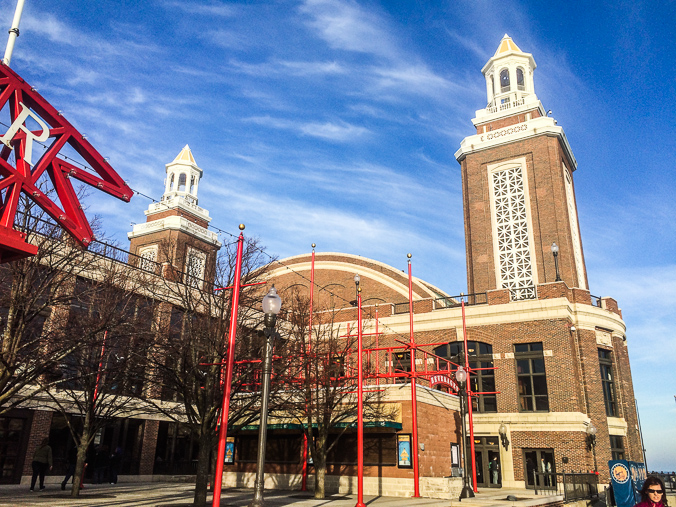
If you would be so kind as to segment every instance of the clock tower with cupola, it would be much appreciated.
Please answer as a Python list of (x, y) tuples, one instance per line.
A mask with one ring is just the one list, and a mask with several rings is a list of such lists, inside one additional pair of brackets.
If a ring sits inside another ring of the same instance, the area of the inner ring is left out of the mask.
[[(172, 277), (177, 281), (181, 280), (187, 284), (202, 288), (205, 281), (213, 278), (216, 254), (221, 246), (216, 233), (208, 229), (208, 225), (211, 220), (208, 210), (198, 206), (198, 187), (203, 171), (197, 165), (190, 149), (187, 144), (170, 164), (166, 165), (165, 191), (160, 201), (151, 204), (145, 212), (147, 219), (146, 223), (133, 225), (133, 231), (127, 234), (130, 240), (130, 250), (134, 257), (131, 262), (146, 270)], [(173, 268), (170, 272), (166, 269), (169, 265)]]
[[(505, 34), (495, 54), (481, 70), (486, 80), (487, 106), (477, 112), (473, 122), (477, 133), (465, 138), (455, 156), (461, 165), (463, 189), (468, 283), (470, 294), (508, 288), (510, 301), (536, 299), (540, 284), (562, 280), (571, 288), (587, 289), (587, 278), (577, 216), (573, 179), (577, 164), (563, 129), (545, 110), (535, 93), (533, 76), (536, 65), (532, 55), (523, 51)], [(558, 269), (552, 251), (552, 244), (558, 245)]]

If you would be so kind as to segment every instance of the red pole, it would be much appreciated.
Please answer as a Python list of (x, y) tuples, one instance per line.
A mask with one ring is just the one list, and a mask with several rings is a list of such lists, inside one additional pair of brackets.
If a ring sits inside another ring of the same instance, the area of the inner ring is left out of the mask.
[[(219, 435), (219, 440), (215, 474), (212, 507), (220, 507), (220, 503), (223, 468), (225, 453), (232, 378), (234, 366), (235, 344), (238, 308), (240, 291), (243, 247), (243, 233), (239, 233), (236, 262), (234, 277), (233, 294), (229, 335), (227, 349), (227, 354), (226, 377), (222, 405)], [(244, 224), (239, 224), (240, 231), (244, 231)]]
[(380, 380), (379, 373), (379, 332), (378, 309), (378, 304), (376, 304), (375, 311), (375, 324), (376, 356), (376, 360), (375, 364), (376, 368), (376, 385), (379, 385)]
[(467, 370), (467, 406), (470, 434), (470, 447), (472, 467), (472, 475), (473, 479), (472, 483), (474, 492), (478, 493), (476, 474), (475, 451), (473, 425), (473, 416), (471, 396), (471, 368), (469, 367), (468, 354), (468, 344), (466, 328), (465, 309), (464, 297), (461, 301), (462, 316), (465, 362), (465, 366)]
[(418, 440), (417, 413), (417, 399), (415, 353), (415, 343), (413, 325), (412, 277), (411, 255), (409, 252), (408, 257), (409, 298), (410, 334), (410, 343), (411, 347), (410, 351), (411, 367), (411, 386), (412, 420), (412, 451), (414, 478), (414, 498), (420, 497), (419, 486)]
[(100, 361), (98, 366), (97, 375), (94, 394), (93, 397), (93, 405), (95, 405), (97, 400), (100, 381), (101, 374), (101, 370), (103, 366), (103, 360), (105, 351), (107, 335), (107, 329), (104, 333), (103, 341), (101, 350)]
[(355, 507), (366, 507), (363, 498), (363, 440), (364, 436), (363, 425), (363, 382), (362, 359), (362, 305), (361, 288), (358, 288), (357, 304), (358, 310), (358, 400), (358, 424), (357, 428), (358, 436), (358, 499)]
[[(310, 296), (309, 321), (308, 348), (308, 354), (311, 353), (312, 329), (313, 307), (314, 280), (315, 270), (315, 250), (316, 244), (313, 242), (312, 247)], [(308, 442), (307, 433), (304, 433), (303, 444), (303, 455), (301, 491), (307, 491), (307, 484), (308, 468), (307, 464), (308, 448)], [(312, 428), (308, 427), (307, 432), (312, 431)]]

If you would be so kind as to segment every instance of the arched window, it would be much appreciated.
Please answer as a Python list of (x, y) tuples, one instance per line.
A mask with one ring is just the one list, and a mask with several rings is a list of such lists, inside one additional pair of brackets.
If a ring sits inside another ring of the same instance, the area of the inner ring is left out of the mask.
[[(477, 370), (470, 375), (470, 387), (473, 392), (495, 392), (495, 377), (494, 370), (490, 369), (478, 369), (479, 368), (493, 368), (493, 362), (492, 345), (482, 342), (468, 341), (468, 348), (469, 364), (470, 368), (477, 368)], [(457, 364), (464, 364), (464, 359), (463, 342), (452, 342), (438, 347), (434, 350), (434, 354), (447, 359)], [(472, 398), (472, 409), (479, 412), (497, 412), (496, 394), (482, 394)]]
[(517, 86), (518, 90), (525, 90), (524, 72), (522, 68), (517, 68), (516, 72), (517, 82)]
[(500, 78), (501, 92), (506, 92), (510, 90), (510, 80), (509, 73), (508, 69), (503, 69), (500, 73)]
[(186, 175), (184, 174), (180, 174), (179, 176), (178, 185), (178, 189), (176, 189), (180, 192), (184, 192), (185, 191), (186, 183)]
[(195, 176), (191, 176), (190, 191), (191, 194), (194, 194), (195, 188)]
[(174, 190), (174, 175), (172, 172), (170, 180), (170, 186), (169, 190), (172, 191)]

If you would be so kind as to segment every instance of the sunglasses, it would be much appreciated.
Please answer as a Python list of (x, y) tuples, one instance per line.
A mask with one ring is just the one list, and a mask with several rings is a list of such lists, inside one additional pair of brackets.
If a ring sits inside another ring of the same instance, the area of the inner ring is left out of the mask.
[(648, 489), (647, 491), (648, 493), (657, 494), (662, 494), (664, 491), (661, 489)]

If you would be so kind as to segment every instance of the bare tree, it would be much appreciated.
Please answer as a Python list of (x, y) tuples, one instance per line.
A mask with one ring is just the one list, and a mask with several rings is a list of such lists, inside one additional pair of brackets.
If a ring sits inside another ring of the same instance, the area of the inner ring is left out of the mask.
[(81, 478), (88, 451), (98, 431), (107, 425), (112, 418), (130, 416), (145, 411), (145, 405), (140, 400), (148, 351), (153, 341), (152, 318), (156, 302), (143, 294), (147, 285), (143, 275), (120, 260), (114, 259), (107, 253), (89, 266), (89, 270), (76, 278), (66, 326), (62, 338), (70, 353), (63, 357), (56, 372), (46, 378), (46, 391), (52, 402), (63, 414), (77, 447), (77, 460), (72, 491), (73, 498), (79, 495)]
[(73, 299), (73, 288), (77, 274), (88, 269), (96, 260), (96, 256), (89, 255), (68, 238), (62, 238), (63, 232), (60, 227), (45, 220), (46, 215), (24, 197), (15, 227), (26, 234), (26, 241), (39, 247), (36, 255), (0, 266), (0, 315), (2, 330), (0, 337), (0, 415), (18, 405), (49, 385), (38, 381), (44, 374), (54, 370), (64, 357), (71, 352), (73, 344), (64, 342), (63, 337), (70, 305)]
[[(309, 330), (310, 305), (308, 299), (294, 292), (287, 304), (285, 316), (288, 323), (288, 334), (286, 360), (284, 366), (278, 365), (277, 383), (286, 383), (285, 400), (277, 404), (287, 415), (303, 425), (314, 467), (315, 478), (314, 497), (320, 499), (325, 498), (325, 479), (327, 471), (327, 459), (347, 430), (356, 428), (357, 410), (356, 384), (357, 338), (354, 334), (346, 334), (346, 323), (336, 321), (340, 311), (334, 308), (314, 309), (311, 341)], [(364, 411), (366, 420), (392, 416), (394, 412), (387, 409), (380, 401), (380, 396), (373, 390), (364, 394)]]
[[(154, 407), (180, 424), (186, 425), (198, 443), (195, 498), (193, 503), (198, 506), (205, 505), (212, 461), (215, 457), (213, 452), (217, 441), (217, 427), (222, 403), (224, 366), (226, 359), (226, 346), (231, 314), (232, 291), (225, 288), (233, 286), (236, 243), (222, 248), (215, 263), (213, 280), (194, 280), (176, 273), (174, 268), (165, 271), (165, 275), (155, 287), (157, 298), (171, 303), (165, 303), (154, 349), (150, 356), (152, 376), (145, 397)], [(260, 290), (253, 286), (245, 286), (262, 280), (266, 257), (256, 240), (248, 240), (243, 247), (242, 287), (239, 303), (236, 360), (254, 358), (263, 340), (259, 336)], [(256, 420), (258, 403), (256, 369), (240, 368), (233, 377), (233, 381), (229, 420), (244, 424)], [(163, 248), (173, 250), (176, 246), (164, 244)], [(170, 252), (164, 258), (175, 258)]]

